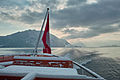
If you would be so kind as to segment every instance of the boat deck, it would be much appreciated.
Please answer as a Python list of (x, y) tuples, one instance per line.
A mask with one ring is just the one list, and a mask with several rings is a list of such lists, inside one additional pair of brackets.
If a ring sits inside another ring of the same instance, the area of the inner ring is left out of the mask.
[[(87, 68), (82, 65), (79, 64), (73, 61), (72, 60), (73, 65), (69, 65), (71, 64), (71, 60), (70, 60), (66, 58), (56, 56), (52, 55), (47, 55), (45, 54), (41, 56), (43, 57), (34, 56), (31, 57), (30, 54), (22, 54), (20, 55), (4, 55), (0, 56), (0, 80), (4, 80), (5, 78), (9, 80), (40, 80), (38, 79), (47, 80), (104, 80), (104, 78), (103, 78), (94, 72)], [(42, 66), (38, 65), (38, 66), (32, 64), (36, 64), (36, 60), (37, 62), (38, 60), (40, 64), (42, 60), (44, 63), (44, 59), (47, 66)], [(48, 67), (48, 63), (52, 63), (50, 61), (56, 62), (57, 61), (57, 65), (62, 65), (60, 66), (55, 66), (56, 64), (55, 64), (51, 66), (49, 65)], [(69, 63), (70, 64), (66, 66), (65, 67), (63, 63), (67, 64), (68, 61)], [(24, 65), (24, 64), (28, 63), (27, 64), (29, 63), (29, 65)], [(23, 60), (23, 59), (25, 60), (20, 62), (18, 61)], [(18, 63), (19, 63), (19, 65), (15, 64)], [(29, 61), (26, 61), (27, 60)], [(47, 60), (47, 63), (46, 62)]]

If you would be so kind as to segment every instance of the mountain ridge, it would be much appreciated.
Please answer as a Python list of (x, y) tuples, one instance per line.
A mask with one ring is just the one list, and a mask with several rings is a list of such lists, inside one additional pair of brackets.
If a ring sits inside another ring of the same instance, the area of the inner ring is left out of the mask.
[[(35, 47), (36, 43), (38, 39), (39, 31), (33, 30), (26, 30), (24, 31), (18, 32), (8, 35), (4, 36), (0, 36), (0, 47)], [(50, 34), (50, 39), (51, 47), (63, 47), (68, 44), (70, 45), (71, 44), (64, 39), (61, 39), (57, 37), (52, 34)], [(41, 40), (39, 45), (41, 45), (38, 47), (43, 47), (43, 44)]]

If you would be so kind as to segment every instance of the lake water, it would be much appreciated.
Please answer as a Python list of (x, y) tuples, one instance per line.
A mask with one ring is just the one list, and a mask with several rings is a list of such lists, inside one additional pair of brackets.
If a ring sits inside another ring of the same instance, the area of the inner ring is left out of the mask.
[[(120, 80), (120, 47), (106, 47), (102, 48), (52, 48), (52, 53), (56, 55), (59, 55), (68, 57), (75, 61), (76, 61), (81, 64), (82, 64), (92, 70), (97, 73), (103, 77), (108, 80)], [(32, 53), (34, 48), (0, 48), (0, 55), (8, 54), (21, 53)], [(40, 52), (43, 50), (39, 48), (39, 52)]]
[(97, 52), (98, 56), (94, 57), (94, 59), (92, 59), (92, 61), (86, 64), (85, 65), (85, 66), (94, 71), (105, 78), (105, 79), (110, 80), (120, 80), (120, 47), (108, 47), (110, 48), (106, 47), (108, 48), (89, 48), (84, 50), (89, 50), (89, 51), (93, 50), (94, 51), (99, 51)]

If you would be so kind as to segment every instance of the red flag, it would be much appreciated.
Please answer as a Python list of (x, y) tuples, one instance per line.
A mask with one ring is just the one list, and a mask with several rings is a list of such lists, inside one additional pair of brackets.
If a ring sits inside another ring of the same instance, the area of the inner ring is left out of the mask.
[(46, 25), (44, 33), (42, 39), (44, 45), (43, 49), (43, 53), (47, 53), (51, 54), (50, 42), (49, 33), (49, 13), (48, 13)]

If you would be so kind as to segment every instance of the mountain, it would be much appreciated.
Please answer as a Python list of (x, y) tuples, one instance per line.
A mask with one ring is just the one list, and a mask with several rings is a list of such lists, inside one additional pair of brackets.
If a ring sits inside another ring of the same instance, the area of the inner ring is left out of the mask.
[[(39, 31), (33, 30), (25, 30), (27, 31), (18, 32), (10, 35), (4, 36), (0, 36), (0, 47), (35, 47), (36, 43), (38, 39)], [(67, 40), (57, 38), (57, 37), (51, 34), (50, 35), (50, 45), (53, 47), (64, 47), (66, 43), (67, 44), (71, 44), (66, 41)], [(43, 45), (42, 41), (41, 40), (39, 44), (41, 48)]]

